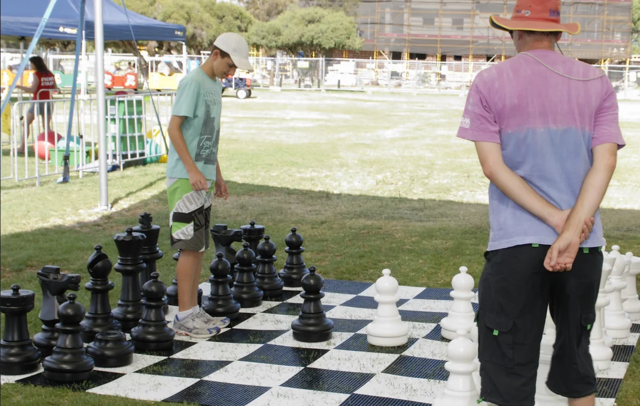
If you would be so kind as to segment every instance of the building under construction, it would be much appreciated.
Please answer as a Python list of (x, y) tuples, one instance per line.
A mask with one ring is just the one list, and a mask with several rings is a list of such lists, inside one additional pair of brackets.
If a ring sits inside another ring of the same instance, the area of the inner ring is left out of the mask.
[[(399, 59), (432, 59), (445, 61), (490, 59), (499, 60), (516, 53), (508, 33), (490, 27), (489, 18), (491, 14), (510, 17), (516, 0), (362, 0), (357, 16), (358, 28), (364, 41), (363, 50), (371, 52), (374, 59), (380, 58)], [(625, 60), (631, 57), (632, 0), (562, 1), (562, 22), (579, 22), (583, 30), (576, 36), (564, 35), (560, 45), (565, 55), (584, 60)]]

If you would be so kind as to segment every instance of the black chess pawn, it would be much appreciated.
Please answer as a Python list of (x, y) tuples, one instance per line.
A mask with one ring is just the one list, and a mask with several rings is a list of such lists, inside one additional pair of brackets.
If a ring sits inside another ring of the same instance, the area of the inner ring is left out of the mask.
[(288, 255), (283, 269), (279, 273), (280, 278), (282, 279), (285, 287), (300, 287), (302, 278), (309, 273), (302, 257), (304, 250), (302, 246), (303, 242), (303, 236), (297, 233), (297, 229), (294, 227), (289, 235), (284, 239), (287, 246), (285, 251)]
[(264, 235), (264, 241), (258, 245), (257, 269), (256, 274), (257, 285), (264, 293), (264, 298), (273, 298), (278, 297), (282, 294), (282, 290), (284, 283), (278, 276), (274, 264), (277, 259), (274, 255), (276, 251), (276, 245), (271, 241), (269, 235)]
[(305, 342), (323, 342), (331, 339), (332, 333), (334, 326), (333, 321), (327, 318), (322, 306), (321, 299), (326, 295), (321, 291), (324, 281), (320, 275), (315, 273), (316, 269), (314, 266), (309, 268), (310, 273), (302, 279), (302, 285), (304, 292), (300, 295), (304, 300), (302, 308), (298, 318), (292, 322), (293, 338), (298, 341)]
[(27, 318), (26, 314), (34, 308), (35, 294), (33, 291), (25, 290), (21, 290), (19, 285), (13, 284), (10, 290), (0, 291), (0, 312), (5, 313), (4, 330), (3, 338), (0, 342), (0, 367), (2, 375), (20, 375), (35, 372), (39, 367), (41, 355), (40, 351), (34, 347), (29, 337)]
[[(256, 225), (255, 221), (250, 221), (249, 225), (240, 226), (243, 233), (242, 238), (244, 241), (249, 243), (249, 248), (255, 253), (257, 253), (257, 248), (259, 243), (262, 239), (264, 235), (265, 231), (265, 227), (261, 225)], [(256, 263), (254, 259), (254, 264)]]
[(256, 266), (252, 263), (255, 259), (255, 254), (249, 247), (249, 243), (245, 242), (242, 249), (237, 253), (236, 258), (238, 262), (237, 268), (238, 274), (232, 292), (234, 299), (240, 304), (242, 308), (250, 308), (260, 306), (262, 302), (263, 295), (263, 291), (259, 289), (256, 283), (255, 275)]
[(146, 269), (140, 273), (140, 287), (144, 286), (145, 283), (151, 279), (150, 276), (153, 272), (156, 272), (156, 261), (163, 257), (163, 252), (159, 250), (158, 244), (157, 244), (160, 231), (160, 226), (151, 224), (152, 222), (152, 215), (146, 212), (139, 216), (139, 221), (140, 225), (133, 228), (133, 232), (142, 233), (146, 237), (143, 244), (141, 254), (143, 262), (146, 264)]
[(46, 379), (58, 382), (76, 382), (88, 379), (94, 367), (94, 360), (86, 353), (81, 336), (82, 327), (80, 323), (83, 319), (85, 314), (85, 309), (80, 303), (76, 303), (77, 295), (71, 292), (68, 296), (68, 301), (61, 305), (58, 311), (58, 315), (60, 322), (55, 325), (56, 329), (59, 333), (59, 337), (51, 356), (46, 357), (43, 362), (43, 366), (44, 370), (43, 374)]
[(143, 303), (144, 307), (144, 311), (138, 325), (131, 330), (131, 340), (137, 350), (150, 351), (159, 351), (172, 349), (175, 332), (167, 326), (164, 310), (166, 287), (164, 283), (158, 280), (159, 274), (155, 272), (150, 275), (152, 279), (143, 286), (144, 294)]
[(237, 319), (241, 305), (233, 298), (229, 284), (231, 265), (225, 258), (223, 252), (217, 252), (216, 257), (212, 262), (210, 266), (210, 271), (212, 275), (209, 279), (211, 287), (207, 302), (203, 305), (203, 309), (210, 315), (214, 317), (227, 317), (232, 320)]
[[(168, 305), (175, 306), (179, 306), (178, 297), (178, 283), (177, 278), (174, 278), (171, 285), (167, 287), (166, 297), (168, 301)], [(200, 307), (202, 305), (202, 301), (203, 291), (199, 287), (197, 294), (197, 303)], [(179, 259), (181, 250), (177, 250), (179, 251), (173, 255), (173, 260), (177, 262)]]
[(71, 274), (61, 273), (59, 266), (47, 265), (37, 272), (43, 298), (42, 305), (39, 317), (43, 324), (41, 332), (36, 334), (33, 340), (34, 344), (40, 351), (43, 358), (50, 355), (58, 340), (59, 335), (55, 327), (58, 322), (58, 312), (59, 306), (67, 300), (65, 293), (68, 290), (78, 291), (80, 287), (81, 276), (77, 274)]
[(98, 332), (109, 330), (120, 330), (120, 323), (114, 319), (109, 300), (109, 292), (114, 288), (114, 284), (108, 278), (112, 268), (112, 264), (108, 257), (102, 250), (102, 245), (95, 245), (95, 250), (90, 257), (87, 264), (88, 271), (91, 276), (91, 280), (84, 286), (91, 294), (89, 309), (82, 324), (83, 330), (81, 334), (82, 340), (86, 343), (92, 342)]
[(237, 275), (237, 271), (235, 270), (236, 260), (236, 251), (232, 244), (235, 242), (242, 242), (243, 229), (228, 229), (227, 224), (215, 224), (210, 231), (215, 247), (215, 252), (221, 252), (224, 254), (224, 258), (230, 263), (231, 267), (230, 274), (231, 278), (229, 281), (229, 286), (232, 287)]
[(141, 292), (139, 278), (139, 274), (145, 270), (146, 266), (142, 259), (141, 254), (142, 248), (145, 238), (144, 234), (138, 233), (134, 233), (132, 228), (127, 228), (125, 234), (116, 234), (114, 238), (119, 254), (118, 261), (114, 267), (115, 271), (122, 274), (122, 282), (120, 299), (117, 304), (117, 306), (113, 311), (114, 318), (121, 324), (121, 330), (124, 332), (130, 332), (132, 328), (136, 326), (142, 315), (142, 311)]
[(116, 330), (108, 330), (97, 334), (94, 341), (86, 348), (87, 353), (94, 359), (95, 367), (113, 368), (126, 366), (133, 363), (134, 346), (131, 342), (127, 341), (124, 333)]

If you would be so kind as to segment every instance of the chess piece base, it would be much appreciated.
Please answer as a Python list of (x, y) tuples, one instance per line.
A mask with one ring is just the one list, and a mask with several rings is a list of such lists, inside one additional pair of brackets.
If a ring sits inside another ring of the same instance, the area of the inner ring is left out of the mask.
[[(313, 343), (327, 341), (331, 339), (334, 326), (333, 321), (329, 319), (322, 313), (324, 317), (317, 315), (301, 314), (298, 319), (294, 320), (291, 325), (291, 329), (293, 330), (293, 337), (296, 341)], [(318, 317), (317, 320), (314, 318)]]
[(313, 343), (320, 342), (329, 341), (332, 337), (332, 333), (333, 327), (331, 330), (320, 332), (311, 332), (293, 331), (293, 336), (294, 340), (301, 342)]
[(33, 339), (33, 343), (37, 349), (41, 352), (42, 359), (46, 358), (46, 357), (51, 355), (59, 337), (59, 335), (55, 329), (55, 328), (44, 325), (43, 324), (41, 332), (36, 334)]
[(87, 314), (84, 321), (81, 324), (83, 328), (81, 335), (82, 341), (85, 343), (90, 343), (94, 341), (97, 334), (105, 331), (114, 330), (120, 330), (121, 326), (119, 322), (114, 319), (112, 312), (108, 315), (93, 315)]
[(106, 331), (97, 334), (95, 341), (87, 347), (87, 352), (94, 360), (95, 366), (100, 367), (112, 368), (130, 365), (133, 361), (134, 345), (130, 342), (126, 341), (125, 335), (119, 331)]
[(31, 373), (38, 370), (41, 357), (41, 353), (33, 346), (31, 340), (18, 341), (14, 342), (9, 342), (2, 340), (0, 343), (0, 368), (3, 375), (21, 375)]

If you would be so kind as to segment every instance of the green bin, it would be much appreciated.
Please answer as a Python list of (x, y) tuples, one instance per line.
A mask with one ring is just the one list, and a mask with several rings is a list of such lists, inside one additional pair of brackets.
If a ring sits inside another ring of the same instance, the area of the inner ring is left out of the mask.
[(132, 98), (125, 100), (107, 100), (107, 123), (106, 123), (110, 146), (111, 151), (115, 153), (118, 148), (116, 142), (119, 142), (119, 151), (123, 154), (138, 152), (144, 152), (145, 148), (145, 136), (143, 130), (143, 120), (142, 116), (144, 111), (144, 98)]

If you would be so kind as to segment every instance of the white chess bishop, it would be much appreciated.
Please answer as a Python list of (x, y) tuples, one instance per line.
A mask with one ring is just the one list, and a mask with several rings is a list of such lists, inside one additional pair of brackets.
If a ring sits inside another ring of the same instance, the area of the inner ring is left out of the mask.
[(473, 291), (474, 285), (473, 277), (467, 273), (468, 269), (464, 266), (459, 268), (460, 273), (455, 276), (452, 280), (452, 284), (453, 290), (450, 294), (453, 299), (453, 303), (447, 317), (443, 318), (440, 323), (442, 337), (452, 340), (457, 337), (457, 331), (461, 329), (466, 331), (470, 331), (473, 325), (475, 317), (475, 313), (472, 306), (471, 301), (476, 295)]
[(640, 257), (633, 256), (632, 252), (627, 252), (626, 256), (629, 261), (629, 268), (626, 273), (627, 281), (627, 285), (622, 293), (623, 309), (627, 314), (628, 318), (632, 321), (640, 321), (640, 302), (637, 291), (636, 282), (637, 275), (640, 274)]
[(407, 323), (403, 322), (400, 315), (396, 304), (399, 299), (397, 293), (399, 285), (396, 279), (390, 276), (391, 271), (387, 269), (382, 270), (383, 276), (378, 279), (375, 285), (377, 295), (373, 298), (378, 304), (377, 311), (373, 321), (366, 328), (368, 344), (385, 347), (395, 347), (405, 345), (408, 341), (408, 337), (409, 327)]
[(605, 327), (609, 336), (614, 339), (623, 339), (629, 337), (632, 324), (630, 320), (625, 317), (621, 299), (621, 291), (627, 286), (623, 274), (627, 266), (628, 259), (619, 253), (619, 246), (613, 246), (609, 256), (614, 256), (615, 260), (610, 278), (613, 286), (614, 290), (609, 296), (610, 304), (605, 307)]

